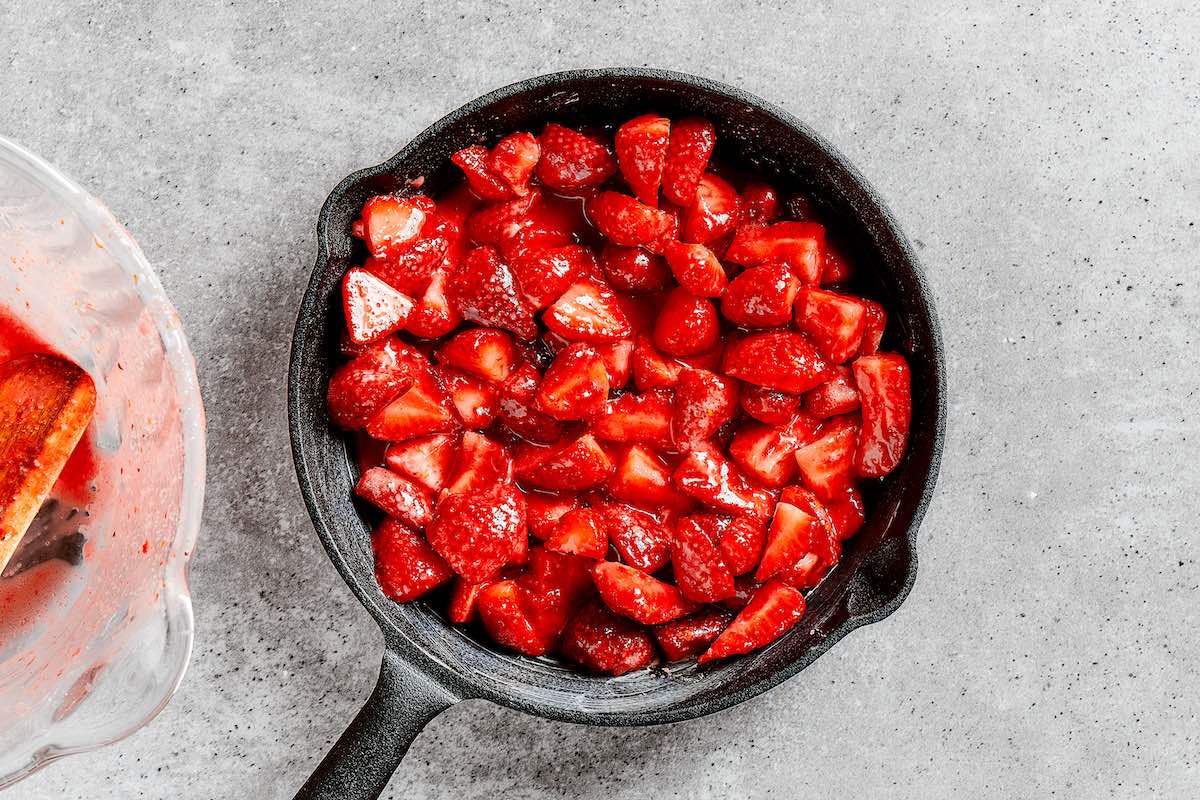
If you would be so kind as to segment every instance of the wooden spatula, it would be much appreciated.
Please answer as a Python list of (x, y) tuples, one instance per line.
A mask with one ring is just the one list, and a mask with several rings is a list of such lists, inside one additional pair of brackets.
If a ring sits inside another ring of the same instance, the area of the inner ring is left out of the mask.
[(94, 413), (97, 394), (91, 377), (76, 365), (55, 356), (35, 354), (18, 357), (0, 365), (0, 568), (2, 572), (86, 429)]

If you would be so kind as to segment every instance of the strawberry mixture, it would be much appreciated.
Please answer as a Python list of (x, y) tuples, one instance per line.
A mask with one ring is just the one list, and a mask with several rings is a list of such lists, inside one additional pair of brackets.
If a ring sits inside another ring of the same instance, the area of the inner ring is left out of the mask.
[(702, 118), (672, 120), (648, 113), (609, 132), (548, 124), (538, 137), (525, 131), (451, 156), (466, 180), (436, 198), (416, 194), (372, 197), (353, 226), (367, 256), (344, 276), (345, 355), (329, 383), (328, 408), (333, 423), (356, 434), (362, 473), (354, 492), (383, 513), (373, 535), (377, 579), (385, 595), (402, 604), (431, 594), (453, 624), (474, 626), (501, 646), (529, 656), (556, 654), (586, 669), (614, 675), (695, 656), (703, 663), (761, 649), (793, 628), (805, 613), (805, 596), (838, 562), (843, 544), (865, 521), (861, 485), (890, 473), (905, 455), (911, 411), (909, 366), (901, 355), (879, 351), (888, 318), (880, 304), (845, 290), (853, 270), (802, 197), (783, 202), (774, 187), (712, 165), (714, 126)]

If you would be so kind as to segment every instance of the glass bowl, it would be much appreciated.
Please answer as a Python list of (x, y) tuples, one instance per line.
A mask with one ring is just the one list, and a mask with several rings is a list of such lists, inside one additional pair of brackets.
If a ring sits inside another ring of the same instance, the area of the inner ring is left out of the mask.
[(0, 790), (64, 755), (86, 751), (120, 740), (147, 723), (170, 699), (185, 672), (193, 639), (193, 619), (188, 586), (188, 566), (199, 530), (205, 471), (204, 416), (193, 360), (176, 313), (137, 244), (102, 204), (37, 157), (0, 137), (0, 305), (41, 340), (87, 369), (98, 387), (97, 411), (83, 443), (91, 462), (84, 487), (72, 497), (60, 495), (47, 502), (0, 584)]

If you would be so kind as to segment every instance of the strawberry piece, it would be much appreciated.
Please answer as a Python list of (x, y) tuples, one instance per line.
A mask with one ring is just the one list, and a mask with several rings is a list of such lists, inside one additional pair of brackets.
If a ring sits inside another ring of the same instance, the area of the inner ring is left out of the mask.
[(670, 532), (667, 526), (652, 514), (622, 503), (600, 501), (591, 503), (603, 522), (607, 535), (623, 561), (648, 573), (656, 571), (668, 563), (670, 558)]
[(338, 367), (331, 377), (327, 397), (327, 408), (331, 421), (337, 426), (348, 429), (360, 429), (385, 406), (408, 389), (413, 383), (412, 370), (405, 352), (413, 352), (393, 337), (368, 349), (351, 361)]
[(367, 433), (374, 438), (394, 442), (435, 433), (453, 432), (458, 428), (459, 422), (448, 397), (431, 372), (427, 369), (414, 375), (414, 382), (408, 390), (392, 401), (375, 415), (366, 426)]
[(343, 307), (351, 341), (359, 345), (372, 343), (402, 328), (414, 306), (413, 300), (371, 273), (361, 268), (352, 268), (345, 273), (342, 285)]
[(800, 407), (802, 396), (754, 385), (748, 384), (742, 387), (739, 398), (742, 409), (753, 418), (768, 424), (781, 424), (791, 419)]
[(720, 297), (729, 283), (721, 263), (710, 249), (700, 244), (688, 244), (680, 242), (672, 242), (665, 247), (664, 254), (672, 273), (679, 284), (691, 294), (702, 297)]
[(878, 351), (882, 340), (887, 320), (886, 310), (879, 304), (869, 299), (862, 299), (865, 309), (863, 336), (857, 355), (861, 356), (872, 355)]
[(850, 368), (838, 365), (835, 369), (835, 376), (807, 392), (803, 397), (804, 409), (814, 416), (822, 419), (852, 412), (860, 407), (860, 397)]
[(673, 473), (673, 480), (680, 491), (711, 507), (733, 514), (744, 514), (759, 518), (767, 517), (774, 500), (771, 493), (753, 485), (716, 448), (706, 448), (691, 451)]
[(819, 420), (800, 410), (785, 424), (771, 426), (756, 424), (746, 425), (736, 433), (729, 447), (729, 452), (734, 461), (751, 477), (768, 486), (782, 486), (790, 481), (795, 474), (796, 466), (793, 454), (800, 447), (816, 438)]
[(473, 620), (476, 614), (480, 595), (490, 582), (474, 583), (466, 581), (460, 577), (455, 576), (453, 588), (447, 608), (447, 617), (451, 623), (462, 625), (467, 624)]
[(447, 298), (446, 292), (449, 281), (449, 271), (443, 268), (436, 271), (424, 293), (408, 320), (405, 328), (413, 335), (429, 339), (439, 338), (453, 330), (460, 324), (462, 318)]
[(600, 261), (606, 278), (612, 286), (623, 292), (642, 293), (658, 291), (670, 284), (671, 273), (663, 257), (652, 253), (641, 247), (626, 247), (607, 241), (602, 249)]
[(369, 257), (364, 265), (365, 269), (379, 278), (395, 289), (411, 297), (419, 297), (423, 295), (446, 254), (449, 248), (449, 241), (445, 236), (437, 235), (419, 239), (407, 249), (395, 257), (385, 258)]
[(551, 122), (545, 128), (540, 138), (541, 156), (536, 169), (538, 178), (546, 185), (553, 189), (568, 193), (587, 187), (601, 184), (614, 174), (616, 166), (612, 153), (604, 144), (579, 132)]
[(821, 437), (797, 450), (795, 456), (803, 483), (822, 500), (831, 501), (843, 495), (854, 483), (854, 464), (859, 435), (859, 426), (847, 417), (839, 417), (829, 422), (821, 432)]
[(376, 579), (384, 595), (397, 602), (410, 602), (454, 577), (452, 570), (421, 536), (394, 519), (387, 518), (375, 529), (372, 541), (375, 558), (375, 571)]
[(607, 607), (618, 614), (646, 625), (656, 625), (687, 615), (696, 609), (696, 605), (682, 596), (677, 588), (661, 581), (633, 567), (615, 562), (599, 562), (592, 569), (593, 579), (601, 598)]
[(434, 370), (439, 382), (449, 397), (464, 427), (479, 430), (489, 427), (495, 418), (499, 401), (496, 387), (464, 372), (445, 367), (438, 367)]
[(354, 488), (355, 494), (384, 511), (388, 515), (416, 528), (424, 528), (429, 522), (432, 516), (432, 506), (428, 495), (421, 487), (409, 480), (383, 467), (374, 467), (363, 472)]
[(499, 383), (507, 379), (516, 359), (516, 351), (512, 338), (507, 332), (493, 328), (475, 328), (456, 334), (439, 347), (435, 354), (440, 363), (458, 369), (487, 381)]
[(735, 578), (735, 592), (733, 596), (721, 601), (720, 606), (731, 611), (739, 611), (749, 604), (755, 594), (762, 585), (755, 581), (751, 575), (743, 575)]
[(723, 355), (722, 370), (725, 374), (750, 383), (795, 394), (803, 393), (828, 379), (831, 373), (830, 366), (804, 335), (786, 331), (774, 330), (751, 334), (727, 346)]
[(529, 656), (540, 656), (549, 651), (554, 644), (555, 636), (547, 634), (538, 628), (533, 617), (522, 604), (520, 590), (515, 580), (502, 580), (485, 586), (478, 595), (478, 611), (481, 623), (491, 638), (499, 644)]
[(525, 445), (518, 449), (514, 462), (514, 473), (519, 480), (532, 486), (553, 491), (560, 490), (583, 490), (597, 485), (606, 480), (613, 470), (613, 465), (608, 455), (591, 434), (584, 434), (578, 438), (547, 447)]
[(632, 371), (632, 361), (634, 342), (630, 339), (623, 339), (609, 344), (599, 344), (593, 346), (604, 362), (610, 390), (619, 390), (627, 384)]
[(655, 656), (653, 641), (645, 629), (626, 619), (613, 614), (599, 602), (593, 601), (578, 612), (563, 632), (560, 650), (566, 658), (590, 670), (615, 676), (646, 667), (653, 663)]
[(733, 419), (738, 407), (738, 386), (736, 381), (706, 370), (688, 368), (683, 371), (676, 387), (672, 420), (673, 435), (680, 451), (685, 452), (698, 448), (711, 439), (723, 425)]
[(854, 461), (855, 472), (862, 477), (881, 477), (893, 471), (905, 454), (911, 417), (910, 369), (903, 356), (893, 353), (878, 353), (873, 355), (860, 357), (853, 363), (853, 371), (862, 406), (862, 429)]
[(720, 332), (716, 309), (708, 299), (693, 295), (682, 288), (678, 287), (669, 292), (664, 300), (653, 331), (653, 343), (663, 351), (674, 356), (688, 356), (701, 354), (714, 348), (718, 344)]
[(470, 252), (451, 277), (447, 287), (447, 297), (464, 318), (483, 325), (507, 329), (523, 339), (532, 339), (537, 332), (532, 309), (525, 301), (518, 283), (508, 266), (502, 261), (496, 250), (490, 247), (478, 247)]
[(825, 256), (820, 279), (821, 285), (841, 284), (850, 280), (853, 276), (853, 267), (843, 252), (827, 241), (826, 245)]
[(591, 575), (593, 560), (573, 555), (559, 553), (540, 547), (531, 549), (528, 569), (517, 581), (521, 591), (521, 603), (542, 635), (552, 640), (557, 639), (571, 617), (594, 593)]
[(760, 266), (748, 268), (732, 280), (722, 298), (721, 309), (724, 316), (732, 322), (749, 327), (773, 327), (785, 325), (792, 319), (792, 310), (799, 286), (799, 281), (787, 266), (782, 264), (765, 264)]
[(725, 254), (726, 260), (749, 267), (767, 263), (783, 263), (805, 284), (813, 285), (819, 282), (824, 262), (824, 227), (816, 223), (787, 221), (766, 225), (743, 225), (738, 228)]
[(472, 191), (479, 197), (486, 200), (497, 200), (511, 198), (514, 194), (509, 185), (490, 166), (490, 151), (481, 145), (473, 145), (458, 151), (450, 156), (450, 161), (461, 168)]
[(572, 284), (598, 272), (595, 256), (589, 248), (579, 245), (568, 244), (538, 249), (527, 247), (511, 260), (511, 268), (523, 291), (525, 299), (535, 309), (546, 308), (563, 294)]
[(668, 233), (671, 225), (671, 218), (669, 213), (645, 204), (630, 196), (613, 191), (603, 191), (589, 199), (587, 206), (588, 215), (595, 227), (606, 237), (617, 244), (630, 247), (653, 243)]
[(523, 197), (529, 193), (529, 183), (540, 156), (540, 147), (536, 138), (529, 132), (518, 132), (502, 138), (491, 151), (488, 163), (491, 172), (498, 176), (515, 196)]
[(645, 442), (664, 449), (674, 449), (671, 431), (671, 421), (673, 410), (672, 394), (668, 391), (655, 390), (639, 395), (631, 392), (608, 401), (591, 425), (592, 432), (601, 439), (620, 442)]
[(544, 313), (543, 321), (550, 330), (568, 340), (598, 344), (609, 343), (629, 337), (633, 332), (632, 326), (616, 295), (606, 285), (592, 281), (581, 281), (570, 286)]
[(842, 499), (829, 502), (827, 508), (834, 531), (835, 537), (838, 541), (843, 541), (852, 537), (860, 530), (865, 521), (865, 509), (862, 496), (856, 489), (850, 488)]
[(778, 219), (780, 214), (780, 202), (778, 194), (774, 188), (767, 184), (760, 182), (751, 182), (746, 185), (742, 192), (742, 221), (751, 224), (769, 224)]
[(384, 456), (388, 468), (419, 483), (432, 492), (438, 492), (445, 486), (453, 469), (459, 446), (459, 437), (452, 434), (435, 434), (427, 436), (415, 438), (389, 445)]
[(467, 493), (487, 488), (499, 483), (505, 483), (511, 480), (513, 465), (508, 453), (503, 446), (493, 441), (483, 434), (473, 431), (466, 431), (463, 435), (457, 461), (457, 468), (442, 495)]
[(678, 356), (676, 360), (684, 366), (699, 370), (714, 371), (718, 369), (724, 350), (724, 340), (719, 338), (716, 345), (710, 350), (692, 355)]
[(682, 517), (677, 522), (672, 540), (672, 561), (676, 584), (684, 597), (699, 603), (717, 602), (734, 594), (733, 574), (725, 563), (716, 543), (701, 522), (692, 517)]
[(703, 663), (759, 649), (778, 639), (798, 623), (805, 611), (805, 602), (802, 593), (781, 582), (775, 581), (763, 585), (754, 595), (750, 602), (698, 660)]
[(817, 556), (823, 567), (822, 574), (834, 565), (841, 557), (841, 548), (833, 518), (826, 505), (820, 501), (812, 490), (799, 486), (790, 486), (781, 491), (780, 502), (790, 504), (815, 518), (818, 523), (812, 534), (812, 542), (809, 552)]
[(563, 426), (559, 421), (535, 408), (534, 403), (541, 381), (541, 377), (534, 366), (528, 363), (519, 363), (501, 386), (498, 415), (505, 426), (524, 439), (541, 443), (555, 442), (562, 436)]
[(600, 412), (605, 406), (609, 390), (607, 370), (603, 360), (592, 346), (585, 344), (572, 344), (561, 351), (543, 376), (536, 397), (537, 409), (559, 420), (576, 420), (589, 418)]
[(653, 632), (658, 644), (668, 661), (678, 661), (695, 656), (706, 650), (709, 646), (729, 624), (733, 618), (733, 614), (717, 608), (709, 607), (701, 610), (690, 616), (671, 621), (654, 627)]
[(781, 502), (777, 504), (768, 533), (767, 543), (755, 577), (757, 581), (762, 582), (797, 564), (804, 556), (815, 551), (814, 541), (825, 532), (816, 517), (787, 502)]
[(723, 558), (734, 576), (738, 576), (753, 571), (760, 561), (766, 540), (766, 525), (764, 519), (747, 516), (739, 516), (697, 515), (696, 519), (709, 526), (710, 535), (715, 537)]
[(715, 130), (708, 120), (697, 118), (685, 118), (674, 123), (671, 128), (667, 154), (662, 180), (662, 190), (667, 199), (681, 206), (690, 205), (696, 194), (699, 182), (706, 169), (715, 144)]
[[(545, 280), (547, 286), (554, 286), (558, 281), (556, 275), (534, 275), (529, 260), (536, 261), (533, 257), (542, 251), (576, 244), (571, 234), (562, 231), (540, 229), (530, 225), (518, 229), (512, 237), (504, 241), (500, 246), (500, 252), (520, 282), (529, 302), (533, 304), (534, 300), (529, 298), (541, 298), (548, 289), (543, 288), (537, 281)], [(532, 275), (534, 285), (529, 288), (525, 286), (523, 279)], [(555, 270), (563, 268), (562, 262), (556, 260), (550, 263)], [(514, 262), (527, 257), (527, 262), (518, 265)]]
[(666, 227), (662, 234), (656, 239), (643, 245), (644, 249), (655, 255), (663, 255), (668, 245), (678, 240), (683, 218), (683, 209), (670, 204), (664, 204), (661, 211), (666, 214)]
[(580, 501), (575, 494), (548, 494), (537, 492), (526, 492), (527, 517), (530, 533), (541, 540), (545, 540), (554, 534), (557, 523), (567, 512), (580, 508)]
[(798, 293), (795, 306), (795, 320), (797, 328), (809, 337), (823, 356), (835, 364), (843, 363), (855, 355), (860, 346), (863, 334), (865, 318), (865, 304), (856, 298), (816, 288), (804, 287)]
[(500, 483), (462, 493), (445, 495), (438, 505), (427, 531), (430, 543), (456, 573), (472, 583), (493, 579), (509, 560), (520, 537), (527, 536), (524, 496), (511, 483)]
[(635, 384), (639, 390), (646, 391), (658, 388), (676, 386), (683, 368), (677, 361), (667, 359), (655, 346), (651, 338), (644, 335), (638, 335), (633, 352), (633, 375)]
[(609, 492), (613, 498), (647, 508), (661, 508), (682, 509), (691, 505), (691, 501), (678, 493), (671, 481), (672, 471), (653, 451), (641, 445), (634, 444), (626, 448), (617, 460), (615, 470), (608, 483)]
[(578, 508), (566, 512), (559, 518), (552, 533), (546, 540), (545, 548), (554, 552), (577, 555), (585, 558), (596, 559), (603, 559), (608, 551), (608, 538), (599, 515), (592, 509)]
[(651, 114), (646, 114), (632, 119), (622, 125), (617, 131), (614, 138), (617, 160), (622, 176), (641, 202), (653, 206), (657, 206), (659, 189), (663, 176), (670, 136), (670, 122), (667, 118)]
[(425, 196), (401, 197), (387, 195), (372, 197), (364, 204), (362, 213), (363, 231), (367, 246), (372, 255), (382, 258), (397, 256), (410, 246), (419, 237), (426, 222), (435, 209), (433, 202)]
[(707, 244), (717, 240), (734, 230), (738, 222), (740, 203), (736, 190), (725, 180), (711, 173), (706, 173), (700, 180), (692, 202), (685, 206), (681, 230), (681, 240), (692, 243)]
[(474, 210), (466, 219), (466, 230), (471, 240), (479, 244), (503, 248), (525, 229), (533, 227), (536, 222), (531, 214), (535, 204), (541, 200), (541, 193), (535, 190), (529, 192), (526, 196), (504, 201), (498, 201), (487, 203)]

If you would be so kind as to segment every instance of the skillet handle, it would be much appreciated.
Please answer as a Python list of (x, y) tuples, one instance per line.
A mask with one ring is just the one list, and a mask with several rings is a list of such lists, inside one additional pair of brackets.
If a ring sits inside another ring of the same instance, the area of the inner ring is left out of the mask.
[(418, 671), (389, 648), (384, 653), (378, 681), (372, 694), (356, 717), (295, 796), (295, 800), (376, 800), (381, 794), (412, 743), (428, 722), (461, 699)]

